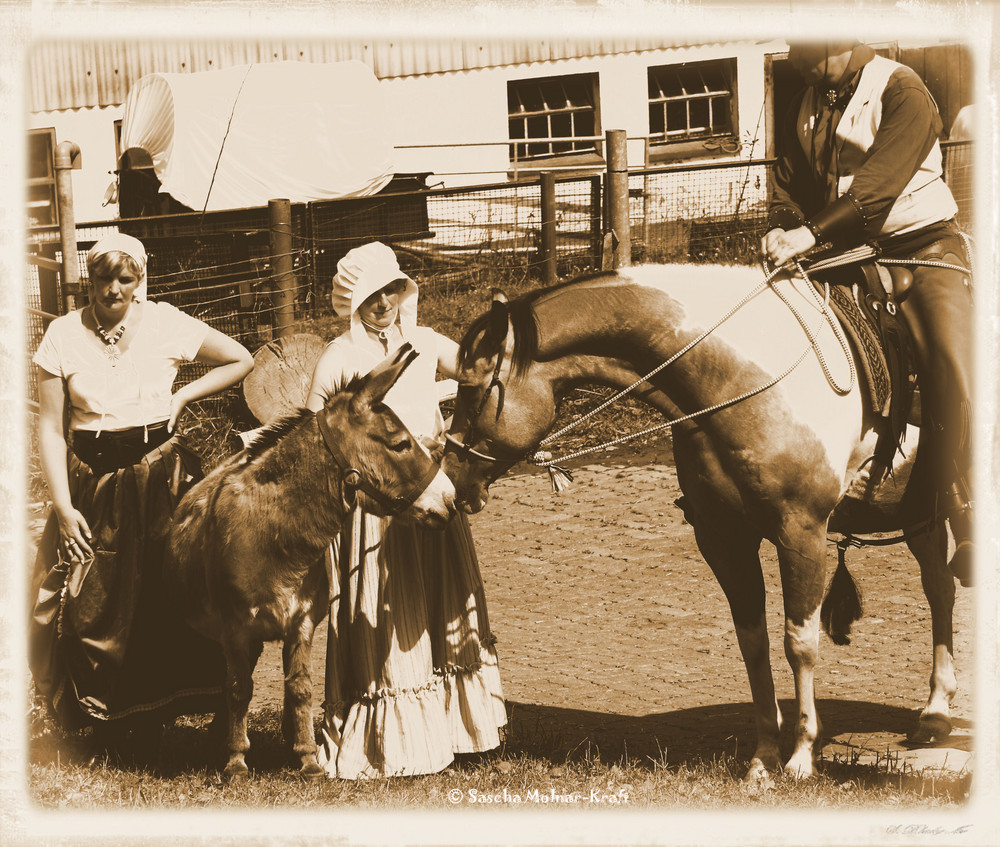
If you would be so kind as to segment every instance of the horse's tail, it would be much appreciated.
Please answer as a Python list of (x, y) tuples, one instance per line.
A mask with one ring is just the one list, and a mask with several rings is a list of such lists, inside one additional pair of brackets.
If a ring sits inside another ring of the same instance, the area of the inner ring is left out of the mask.
[(849, 636), (852, 624), (861, 618), (863, 612), (861, 594), (846, 565), (844, 549), (840, 547), (837, 567), (830, 585), (821, 607), (821, 621), (824, 629), (835, 644), (845, 645), (850, 643)]

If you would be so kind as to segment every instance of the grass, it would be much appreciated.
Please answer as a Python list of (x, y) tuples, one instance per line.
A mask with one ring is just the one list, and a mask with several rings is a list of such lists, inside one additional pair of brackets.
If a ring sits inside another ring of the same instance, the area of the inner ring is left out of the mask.
[[(603, 761), (598, 748), (590, 744), (569, 748), (557, 734), (531, 727), (510, 728), (499, 750), (486, 754), (461, 756), (443, 772), (427, 776), (351, 781), (334, 780), (304, 781), (291, 766), (280, 737), (280, 714), (272, 708), (250, 713), (251, 777), (240, 784), (226, 784), (220, 777), (218, 752), (208, 741), (207, 718), (183, 718), (166, 731), (157, 765), (126, 764), (104, 755), (91, 758), (87, 732), (66, 736), (38, 713), (32, 721), (30, 795), (37, 806), (46, 809), (303, 808), (443, 809), (463, 806), (519, 808), (554, 806), (582, 809), (821, 808), (875, 809), (887, 806), (914, 809), (946, 807), (967, 799), (970, 777), (928, 779), (900, 768), (890, 755), (876, 764), (863, 766), (842, 760), (821, 760), (818, 778), (800, 781), (781, 775), (750, 786), (740, 781), (747, 764), (730, 753), (708, 760), (669, 765), (665, 750), (656, 758)], [(457, 792), (460, 802), (449, 799), (449, 792)]]

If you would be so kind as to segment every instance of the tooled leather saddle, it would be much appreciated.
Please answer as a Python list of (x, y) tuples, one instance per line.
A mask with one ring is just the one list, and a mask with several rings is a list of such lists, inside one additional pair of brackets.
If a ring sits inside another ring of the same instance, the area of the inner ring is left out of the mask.
[(908, 325), (899, 312), (896, 302), (904, 297), (913, 280), (912, 270), (902, 265), (883, 265), (873, 261), (864, 261), (809, 272), (814, 284), (824, 292), (823, 283), (829, 283), (829, 301), (855, 352), (866, 402), (874, 413), (884, 418), (887, 425), (877, 440), (873, 457), (882, 468), (891, 468), (894, 455), (898, 451), (908, 422), (912, 422), (916, 384), (914, 349)]

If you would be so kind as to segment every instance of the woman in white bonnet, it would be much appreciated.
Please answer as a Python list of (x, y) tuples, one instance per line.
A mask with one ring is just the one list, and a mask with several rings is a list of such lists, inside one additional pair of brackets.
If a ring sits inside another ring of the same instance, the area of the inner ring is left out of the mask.
[[(102, 745), (140, 744), (151, 754), (163, 723), (184, 712), (214, 711), (218, 707), (224, 666), (219, 648), (192, 632), (163, 606), (160, 572), (166, 528), (175, 502), (201, 473), (199, 460), (176, 436), (176, 426), (187, 404), (237, 383), (253, 368), (253, 359), (241, 344), (167, 303), (145, 300), (147, 254), (140, 240), (118, 232), (98, 241), (87, 254), (89, 304), (51, 321), (33, 359), (37, 367), (39, 406), (38, 436), (40, 461), (53, 507), (38, 548), (33, 614), (29, 623), (29, 662), (35, 683), (64, 729), (73, 730), (91, 726)], [(198, 361), (209, 367), (206, 373), (174, 392), (173, 383), (182, 361)]]
[[(500, 745), (499, 730), (507, 721), (480, 571), (466, 517), (459, 512), (443, 532), (429, 531), (356, 510), (331, 548), (332, 570), (324, 716), (320, 737), (320, 760), (330, 776), (349, 779), (434, 773), (448, 767), (456, 753), (484, 752)], [(350, 329), (327, 345), (316, 366), (306, 406), (315, 411), (356, 376), (365, 374), (407, 340), (420, 354), (386, 397), (386, 402), (432, 451), (442, 443), (444, 429), (435, 382), (436, 373), (454, 378), (458, 346), (451, 339), (416, 323), (418, 286), (401, 271), (392, 249), (375, 241), (350, 251), (338, 264), (332, 302), (338, 315), (351, 317)]]

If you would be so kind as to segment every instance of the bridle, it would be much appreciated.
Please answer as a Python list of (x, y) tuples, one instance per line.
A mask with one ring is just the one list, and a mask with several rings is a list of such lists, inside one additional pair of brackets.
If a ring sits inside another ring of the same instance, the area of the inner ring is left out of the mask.
[[(454, 452), (492, 464), (498, 464), (501, 460), (494, 456), (484, 453), (473, 448), (478, 422), (484, 412), (486, 403), (495, 387), (498, 393), (496, 415), (497, 422), (503, 409), (505, 394), (505, 387), (500, 375), (506, 354), (507, 331), (503, 338), (493, 371), (491, 379), (484, 392), (474, 415), (470, 417), (470, 425), (461, 442), (448, 432), (445, 433), (445, 453)], [(519, 456), (513, 458), (512, 464), (523, 457)]]
[(381, 506), (388, 516), (398, 516), (413, 504), (430, 484), (439, 471), (439, 466), (432, 461), (428, 470), (418, 482), (405, 494), (390, 498), (362, 476), (359, 470), (351, 466), (347, 457), (341, 449), (331, 430), (328, 422), (322, 412), (316, 412), (315, 417), (320, 433), (322, 442), (342, 472), (342, 484), (345, 504), (353, 508), (359, 490)]

